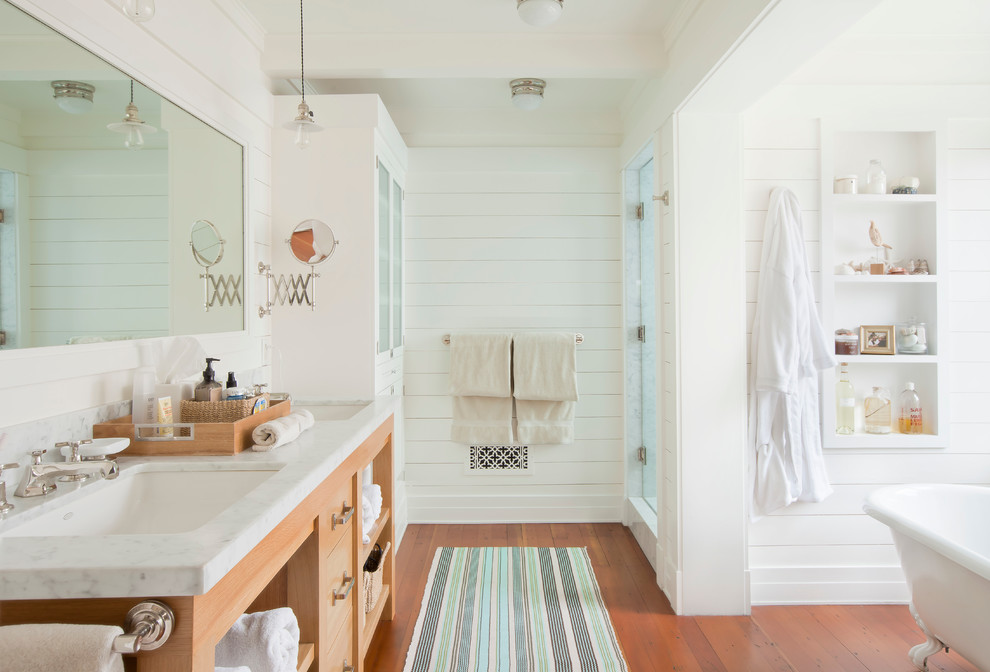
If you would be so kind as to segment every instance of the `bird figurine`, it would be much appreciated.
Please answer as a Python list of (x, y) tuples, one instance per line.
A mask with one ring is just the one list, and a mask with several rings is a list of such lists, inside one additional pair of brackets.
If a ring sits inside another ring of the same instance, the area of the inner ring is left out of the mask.
[(874, 221), (870, 220), (869, 235), (872, 244), (878, 248), (883, 247), (889, 249), (893, 249), (891, 245), (883, 243), (880, 233)]

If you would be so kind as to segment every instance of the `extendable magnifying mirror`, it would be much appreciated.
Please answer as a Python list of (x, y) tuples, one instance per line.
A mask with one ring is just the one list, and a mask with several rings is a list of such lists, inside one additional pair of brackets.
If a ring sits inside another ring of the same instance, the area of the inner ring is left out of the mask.
[(204, 280), (204, 311), (209, 311), (210, 303), (210, 273), (209, 269), (219, 263), (223, 259), (225, 241), (221, 237), (219, 232), (214, 223), (201, 219), (192, 224), (190, 235), (190, 247), (196, 263), (204, 268), (205, 272), (198, 276)]

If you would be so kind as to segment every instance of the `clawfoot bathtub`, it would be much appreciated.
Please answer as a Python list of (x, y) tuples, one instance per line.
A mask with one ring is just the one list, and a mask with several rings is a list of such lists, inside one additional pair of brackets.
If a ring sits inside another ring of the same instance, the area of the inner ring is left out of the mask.
[(864, 506), (866, 513), (890, 527), (911, 595), (911, 612), (927, 639), (910, 650), (909, 657), (919, 670), (927, 670), (927, 658), (948, 646), (983, 670), (990, 670), (990, 632), (986, 629), (990, 621), (990, 488), (965, 485), (926, 484), (893, 486), (880, 489), (870, 494)]

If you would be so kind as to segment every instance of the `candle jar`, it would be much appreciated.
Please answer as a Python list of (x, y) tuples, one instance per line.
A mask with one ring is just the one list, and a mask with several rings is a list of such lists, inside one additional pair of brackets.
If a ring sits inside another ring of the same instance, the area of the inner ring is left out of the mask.
[(835, 331), (835, 354), (840, 355), (859, 355), (859, 335), (850, 330), (844, 329), (839, 329)]

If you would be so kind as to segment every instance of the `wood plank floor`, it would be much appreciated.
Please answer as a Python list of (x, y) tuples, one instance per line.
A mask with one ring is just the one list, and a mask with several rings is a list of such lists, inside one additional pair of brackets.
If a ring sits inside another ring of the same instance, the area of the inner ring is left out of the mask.
[[(586, 524), (466, 525), (410, 525), (398, 553), (396, 620), (381, 624), (365, 659), (366, 672), (401, 672), (425, 588), (428, 573), (436, 548), (444, 546), (586, 546), (607, 606), (631, 672), (671, 671), (702, 672), (818, 671), (853, 672), (917, 672), (906, 656), (909, 648), (924, 639), (905, 606), (799, 606), (754, 608), (751, 617), (675, 617), (665, 596), (656, 585), (654, 572), (629, 531), (619, 524)], [(942, 652), (928, 659), (931, 672), (980, 672), (956, 654)]]

